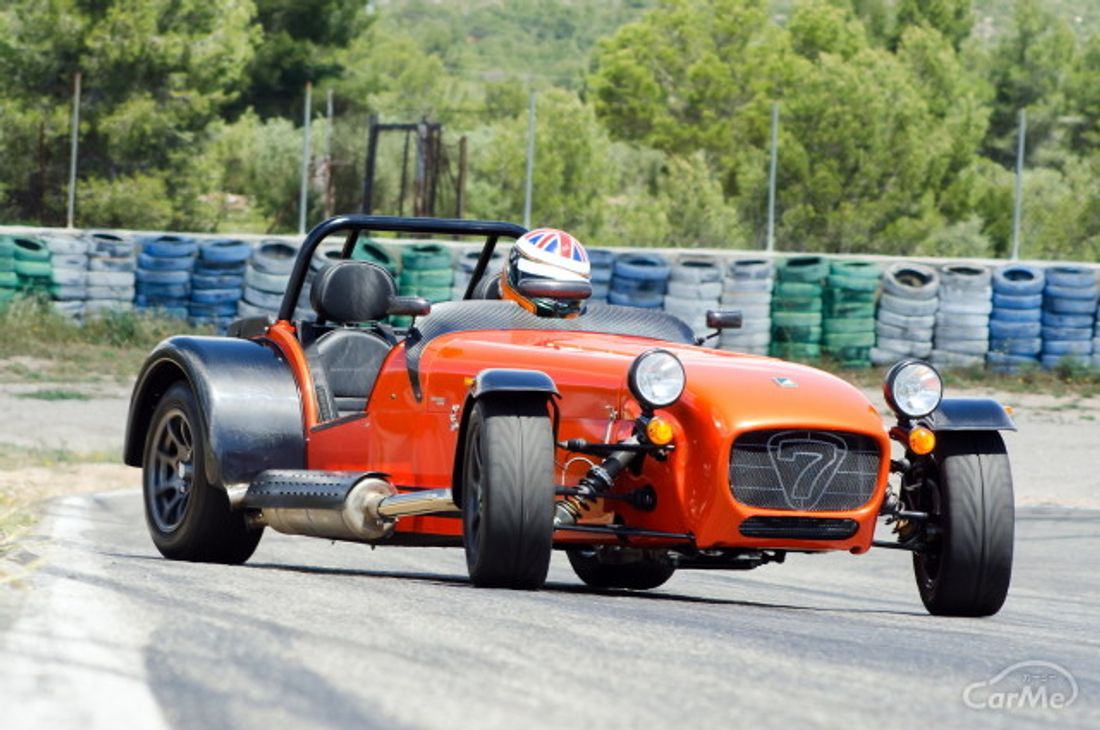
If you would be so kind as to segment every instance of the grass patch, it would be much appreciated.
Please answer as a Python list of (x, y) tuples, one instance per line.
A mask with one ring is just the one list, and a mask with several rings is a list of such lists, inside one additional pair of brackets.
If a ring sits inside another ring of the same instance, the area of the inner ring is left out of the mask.
[[(1085, 398), (1100, 395), (1100, 369), (1067, 360), (1052, 370), (1045, 370), (1037, 366), (1024, 368), (1015, 374), (1006, 374), (990, 371), (980, 367), (946, 369), (940, 370), (947, 393), (954, 389), (988, 389), (1010, 393), (1041, 393), (1057, 397), (1074, 396)], [(870, 388), (881, 387), (887, 368), (873, 368), (858, 370), (844, 369), (834, 362), (826, 361), (815, 365), (829, 371), (859, 387)]]
[(0, 309), (0, 379), (19, 382), (86, 382), (106, 379), (124, 383), (135, 377), (146, 356), (155, 345), (167, 337), (178, 334), (210, 334), (210, 329), (192, 327), (180, 319), (147, 313), (125, 312), (107, 312), (89, 317), (83, 325), (53, 310), (48, 301), (30, 297), (19, 297)]
[(16, 394), (16, 397), (24, 399), (34, 399), (50, 401), (75, 400), (82, 401), (92, 400), (92, 396), (82, 392), (60, 389), (45, 389), (29, 392)]

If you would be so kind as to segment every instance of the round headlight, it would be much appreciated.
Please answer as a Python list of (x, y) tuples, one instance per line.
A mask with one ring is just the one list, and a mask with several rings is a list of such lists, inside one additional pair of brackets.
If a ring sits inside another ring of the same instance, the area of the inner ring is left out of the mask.
[(935, 368), (921, 361), (908, 360), (897, 363), (887, 374), (884, 385), (884, 396), (889, 406), (898, 414), (911, 418), (919, 418), (931, 414), (941, 403), (943, 392), (943, 384), (941, 376)]
[(643, 406), (652, 409), (670, 406), (680, 398), (685, 387), (686, 377), (683, 365), (675, 355), (664, 349), (653, 349), (639, 355), (632, 364), (628, 376), (628, 384), (633, 395)]

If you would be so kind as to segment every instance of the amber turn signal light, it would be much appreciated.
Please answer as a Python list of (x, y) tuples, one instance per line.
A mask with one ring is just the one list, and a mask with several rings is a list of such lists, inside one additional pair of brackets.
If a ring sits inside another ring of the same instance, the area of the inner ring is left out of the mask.
[(646, 436), (650, 443), (659, 446), (664, 446), (670, 443), (673, 439), (674, 434), (672, 426), (669, 422), (657, 417), (653, 417), (646, 425)]
[(909, 432), (908, 439), (908, 444), (911, 451), (916, 454), (921, 455), (926, 455), (932, 452), (936, 445), (936, 438), (934, 433), (929, 429), (922, 427), (918, 427)]

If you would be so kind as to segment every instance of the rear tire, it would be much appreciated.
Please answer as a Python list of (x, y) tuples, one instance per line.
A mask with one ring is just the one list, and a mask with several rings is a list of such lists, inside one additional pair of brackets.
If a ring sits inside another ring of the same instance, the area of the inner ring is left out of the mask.
[(931, 513), (930, 524), (939, 530), (939, 537), (931, 541), (929, 552), (914, 554), (914, 572), (921, 598), (932, 615), (981, 617), (996, 614), (1006, 598), (1011, 576), (1014, 536), (1014, 501), (1010, 468), (1002, 437), (996, 432), (943, 436), (935, 454), (935, 468), (925, 481), (921, 507)]
[(554, 504), (553, 470), (554, 444), (550, 419), (543, 401), (494, 398), (490, 396), (476, 402), (468, 424), (464, 454), (462, 496), (463, 539), (470, 578), (475, 586), (520, 589), (538, 589), (545, 583), (552, 551)]
[(225, 491), (208, 483), (205, 476), (206, 440), (203, 423), (191, 388), (186, 383), (178, 383), (169, 388), (156, 407), (146, 439), (143, 463), (143, 491), (146, 521), (152, 540), (162, 555), (167, 559), (232, 564), (243, 563), (252, 555), (262, 536), (262, 529), (248, 528), (243, 512), (231, 510)]
[(669, 580), (675, 572), (675, 567), (666, 561), (652, 555), (648, 552), (636, 561), (614, 563), (603, 560), (598, 549), (575, 548), (567, 551), (569, 561), (576, 575), (588, 586), (600, 589), (616, 588), (620, 589), (647, 590), (659, 587)]

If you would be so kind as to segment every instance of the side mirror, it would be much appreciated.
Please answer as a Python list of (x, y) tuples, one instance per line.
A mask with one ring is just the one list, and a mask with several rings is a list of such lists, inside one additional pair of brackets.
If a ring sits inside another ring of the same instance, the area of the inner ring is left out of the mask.
[(737, 329), (741, 327), (743, 319), (741, 312), (736, 310), (708, 310), (706, 314), (706, 326), (711, 329), (719, 330), (730, 329)]
[(591, 286), (588, 282), (580, 281), (561, 281), (549, 279), (528, 279), (520, 283), (518, 288), (520, 293), (529, 298), (540, 298), (560, 300), (579, 300), (588, 299), (592, 292)]
[(409, 296), (391, 296), (388, 303), (387, 314), (391, 315), (418, 316), (423, 316), (429, 314), (431, 310), (431, 302), (423, 297)]

